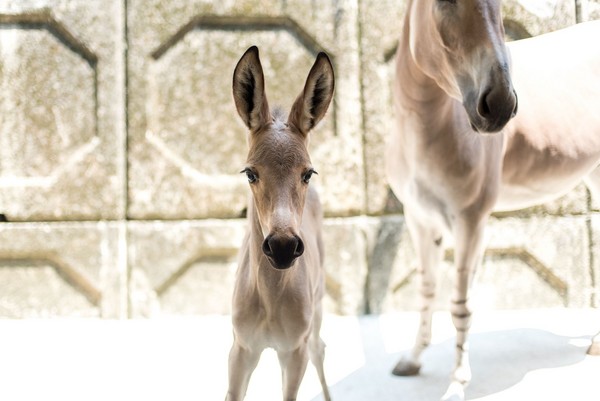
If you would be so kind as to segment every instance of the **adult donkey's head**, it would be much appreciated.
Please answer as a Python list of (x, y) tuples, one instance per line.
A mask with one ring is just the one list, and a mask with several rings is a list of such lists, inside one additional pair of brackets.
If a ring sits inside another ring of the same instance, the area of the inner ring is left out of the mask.
[(473, 129), (483, 133), (500, 131), (517, 112), (517, 96), (512, 84), (510, 73), (510, 57), (504, 41), (504, 31), (500, 8), (501, 0), (414, 0), (409, 7), (410, 29), (410, 50), (416, 64), (450, 96), (462, 102), (467, 113)]

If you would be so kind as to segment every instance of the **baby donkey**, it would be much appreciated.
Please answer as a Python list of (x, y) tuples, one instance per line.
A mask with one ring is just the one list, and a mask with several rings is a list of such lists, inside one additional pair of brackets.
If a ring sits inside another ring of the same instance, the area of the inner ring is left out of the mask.
[(295, 400), (310, 357), (318, 372), (325, 400), (330, 400), (323, 367), (325, 345), (319, 335), (322, 318), (322, 299), (324, 292), (322, 225), (322, 210), (317, 193), (308, 183), (315, 173), (307, 149), (309, 131), (324, 117), (332, 98), (334, 87), (334, 74), (330, 60), (324, 52), (319, 54), (308, 76), (303, 90), (294, 102), (287, 121), (280, 110), (270, 111), (265, 92), (264, 77), (257, 47), (253, 46), (246, 51), (235, 68), (233, 78), (233, 96), (238, 113), (249, 130), (247, 140), (249, 148), (246, 167), (241, 171), (247, 175), (251, 191), (247, 212), (249, 225), (241, 250), (233, 297), (232, 315), (234, 339), (229, 358), (229, 388), (225, 401), (240, 401), (244, 399), (251, 374), (255, 368), (264, 349), (270, 347), (276, 350), (282, 371), (284, 401)]

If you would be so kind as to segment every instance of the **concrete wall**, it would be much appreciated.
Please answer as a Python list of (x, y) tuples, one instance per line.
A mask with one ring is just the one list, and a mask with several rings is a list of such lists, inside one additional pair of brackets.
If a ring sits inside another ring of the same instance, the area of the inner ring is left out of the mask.
[[(327, 118), (312, 135), (311, 155), (320, 175), (312, 182), (319, 188), (326, 211), (327, 277), (327, 311), (348, 314), (417, 308), (416, 263), (398, 202), (390, 194), (383, 176), (383, 147), (392, 123), (390, 87), (394, 51), (405, 1), (346, 0), (335, 1), (277, 0), (209, 1), (195, 0), (0, 0), (0, 219), (0, 274), (0, 317), (69, 316), (134, 317), (179, 314), (228, 313), (237, 252), (243, 233), (247, 184), (239, 173), (245, 158), (245, 131), (235, 112), (230, 91), (232, 69), (244, 50), (254, 43), (260, 47), (270, 102), (288, 108), (301, 87), (317, 52), (325, 49), (332, 57), (336, 71), (336, 96)], [(598, 303), (600, 284), (600, 250), (594, 244), (600, 233), (600, 203), (593, 202), (584, 186), (551, 204), (491, 219), (486, 260), (477, 280), (482, 308), (550, 307), (560, 305), (583, 307)], [(599, 0), (505, 0), (504, 11), (511, 36), (536, 35), (600, 16)], [(440, 273), (440, 308), (446, 307), (451, 278), (451, 249)]]

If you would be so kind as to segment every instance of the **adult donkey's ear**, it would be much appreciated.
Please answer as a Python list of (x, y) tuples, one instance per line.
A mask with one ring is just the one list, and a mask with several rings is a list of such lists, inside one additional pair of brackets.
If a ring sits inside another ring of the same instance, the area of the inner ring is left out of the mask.
[(257, 46), (251, 46), (244, 54), (238, 62), (234, 71), (232, 88), (234, 100), (238, 113), (247, 127), (251, 130), (255, 130), (270, 121), (270, 114), (267, 100), (264, 88), (264, 76), (259, 57), (259, 52)]
[(305, 135), (322, 119), (328, 108), (333, 96), (335, 82), (333, 68), (329, 58), (324, 52), (319, 53), (315, 62), (308, 75), (303, 92), (298, 96), (293, 105), (288, 119), (288, 123), (295, 126)]

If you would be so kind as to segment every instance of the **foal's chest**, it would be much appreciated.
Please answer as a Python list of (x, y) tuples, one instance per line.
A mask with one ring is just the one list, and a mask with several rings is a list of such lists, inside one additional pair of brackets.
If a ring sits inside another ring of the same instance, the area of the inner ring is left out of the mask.
[(272, 348), (279, 350), (295, 349), (301, 341), (305, 340), (310, 332), (313, 307), (305, 307), (310, 301), (309, 297), (293, 292), (284, 292), (277, 295), (262, 296), (257, 292), (253, 293), (245, 302), (239, 304), (233, 318), (234, 331), (250, 347), (259, 349)]

